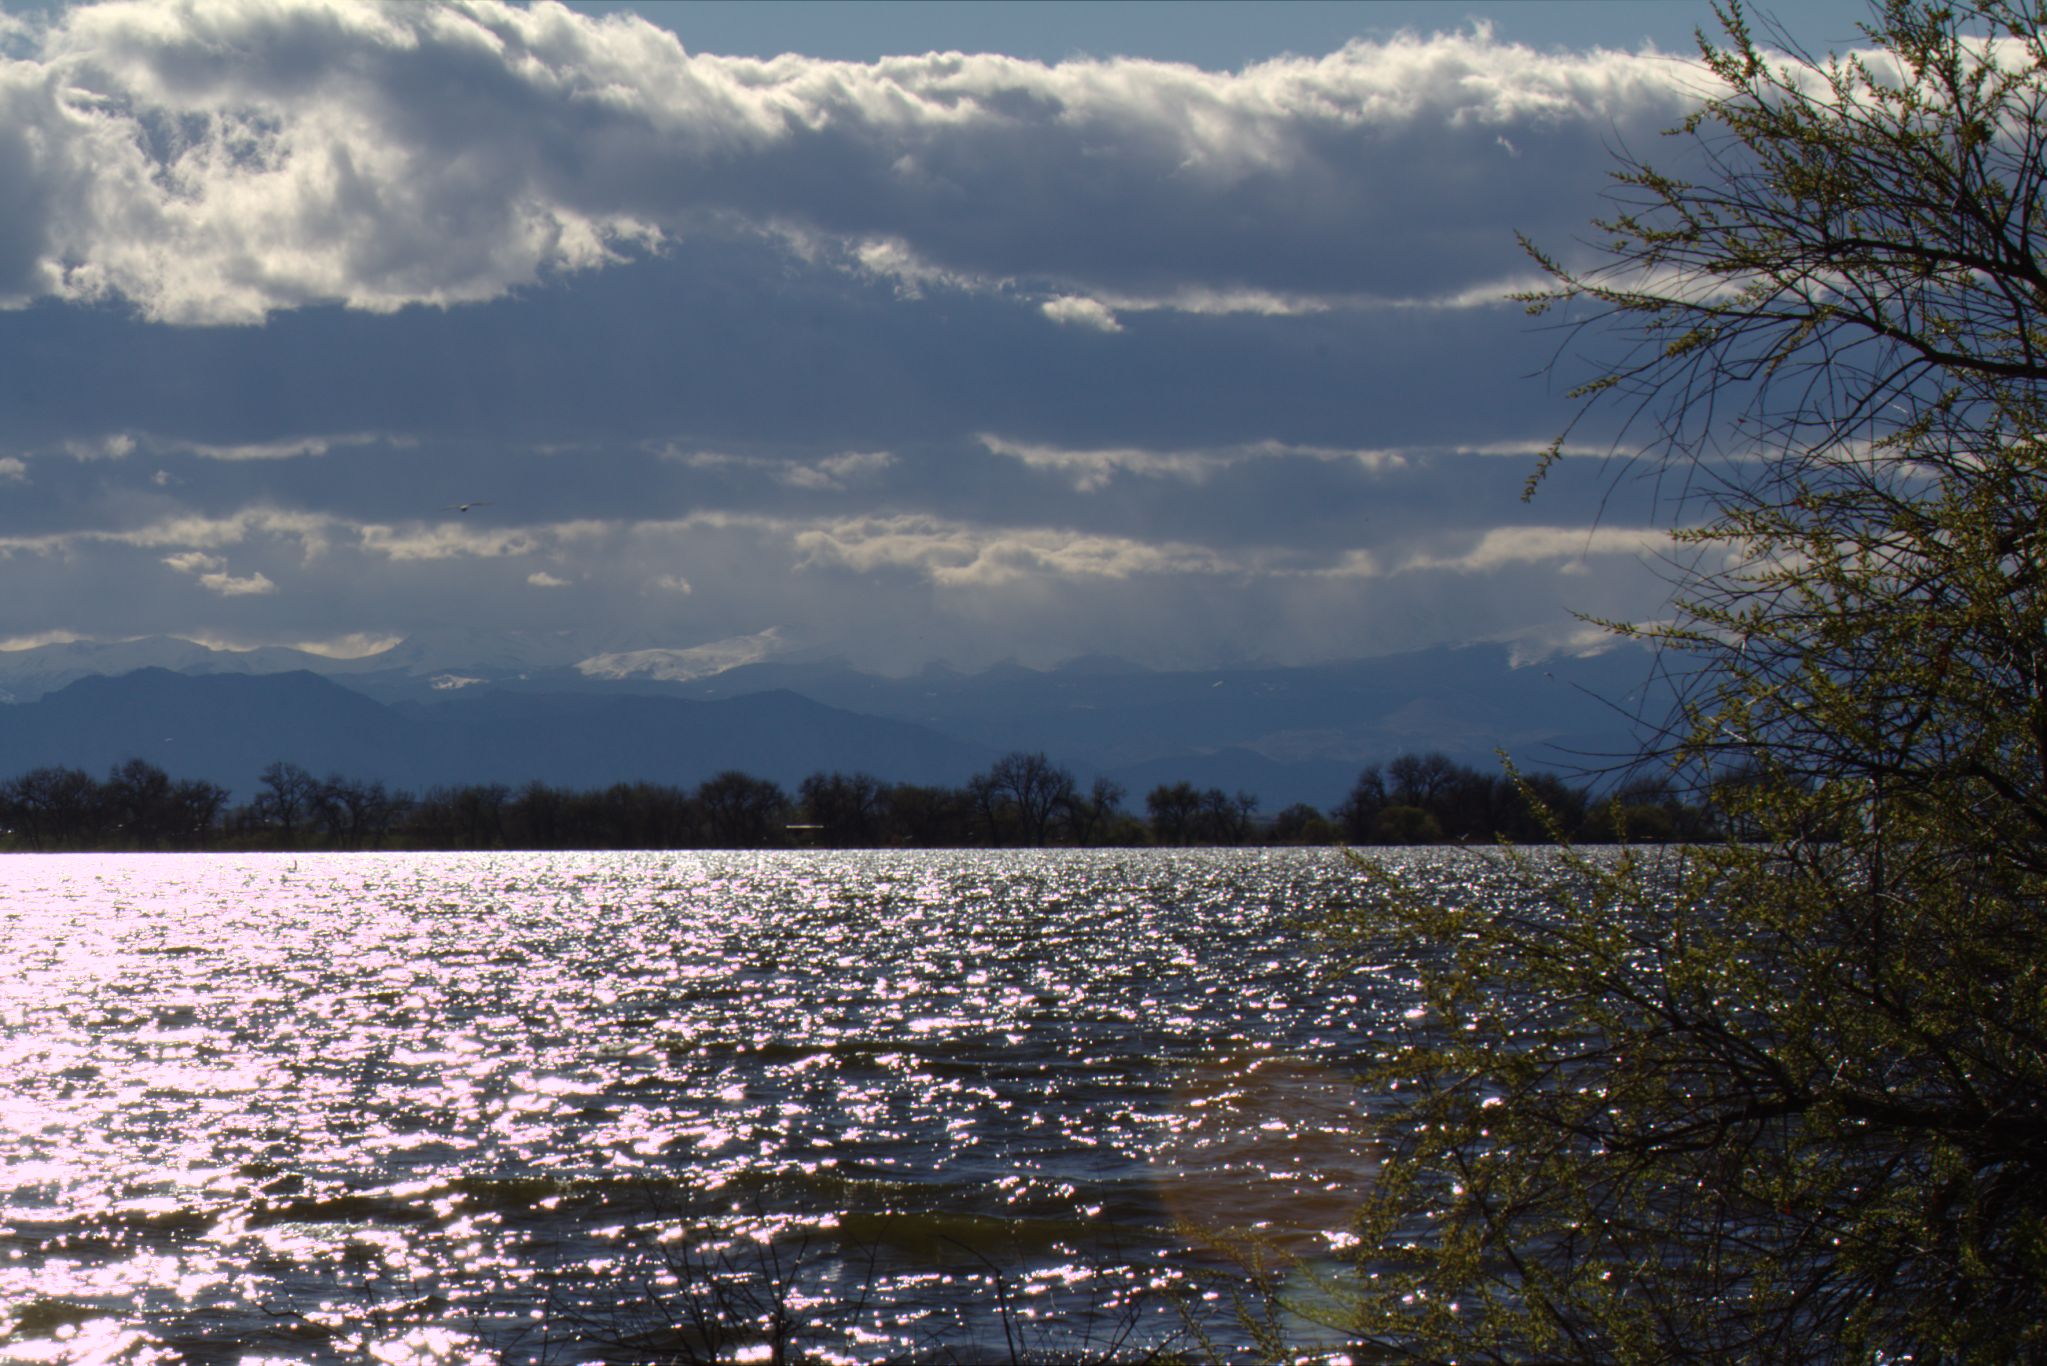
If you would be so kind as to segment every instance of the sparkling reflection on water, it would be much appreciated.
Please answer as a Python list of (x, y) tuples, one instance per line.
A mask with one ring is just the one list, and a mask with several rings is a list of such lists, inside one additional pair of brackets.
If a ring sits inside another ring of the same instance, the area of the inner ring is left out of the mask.
[(704, 1349), (720, 1308), (741, 1319), (779, 1293), (805, 1350), (835, 1359), (1153, 1345), (1198, 1320), (1228, 1341), (1227, 1300), (1204, 1300), (1204, 1272), (1224, 1263), (1184, 1226), (1245, 1229), (1311, 1257), (1341, 1246), (1351, 1201), (1372, 1165), (1354, 1072), (1398, 987), (1380, 970), (1321, 976), (1312, 919), (1355, 892), (1355, 876), (1333, 853), (1301, 851), (944, 852), (845, 853), (22, 856), (0, 859), (0, 1360), (629, 1360)]

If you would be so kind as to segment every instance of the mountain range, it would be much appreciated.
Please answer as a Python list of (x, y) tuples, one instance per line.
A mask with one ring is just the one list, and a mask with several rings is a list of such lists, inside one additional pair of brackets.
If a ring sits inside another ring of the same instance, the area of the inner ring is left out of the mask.
[(348, 660), (281, 648), (227, 652), (172, 638), (57, 644), (0, 652), (0, 778), (52, 763), (101, 772), (129, 757), (144, 757), (180, 777), (208, 778), (247, 798), (270, 761), (410, 788), (476, 781), (591, 787), (638, 778), (687, 786), (732, 767), (791, 786), (812, 771), (865, 771), (892, 781), (958, 784), (1008, 750), (1042, 750), (1083, 780), (1104, 775), (1122, 783), (1135, 807), (1155, 784), (1182, 780), (1256, 794), (1267, 812), (1301, 800), (1325, 809), (1340, 800), (1364, 764), (1431, 749), (1489, 768), (1503, 750), (1524, 768), (1580, 773), (1607, 769), (1635, 753), (1669, 705), (1652, 657), (1632, 646), (1519, 666), (1506, 645), (1477, 645), (1306, 666), (1163, 671), (1096, 656), (1040, 671), (1012, 663), (970, 673), (935, 665), (901, 679), (863, 672), (837, 660), (800, 658), (771, 632), (684, 650), (587, 650), (568, 638), (521, 639), (456, 632)]

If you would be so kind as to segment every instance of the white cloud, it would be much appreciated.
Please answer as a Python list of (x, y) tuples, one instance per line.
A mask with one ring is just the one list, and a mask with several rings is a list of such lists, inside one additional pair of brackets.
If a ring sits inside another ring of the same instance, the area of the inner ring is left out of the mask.
[(770, 627), (760, 632), (681, 649), (658, 649), (605, 653), (587, 658), (575, 664), (577, 671), (587, 677), (617, 679), (640, 677), (679, 682), (714, 676), (732, 669), (778, 657), (788, 652), (789, 644), (778, 627)]
[(1042, 313), (1055, 323), (1085, 327), (1108, 333), (1122, 332), (1123, 328), (1112, 310), (1097, 300), (1080, 296), (1062, 295), (1049, 300), (1041, 305)]
[(102, 0), (10, 32), (14, 58), (0, 62), (0, 302), (123, 300), (160, 322), (248, 324), (278, 310), (331, 301), (370, 311), (469, 303), (719, 231), (770, 235), (810, 257), (895, 282), (906, 295), (941, 288), (1006, 291), (1058, 321), (1100, 327), (1141, 304), (1191, 311), (1303, 312), (1370, 301), (1484, 301), (1509, 256), (1481, 259), (1471, 246), (1480, 209), (1513, 202), (1524, 227), (1576, 222), (1582, 202), (1551, 183), (1560, 142), (1596, 168), (1613, 140), (1661, 127), (1690, 103), (1699, 67), (1658, 54), (1536, 52), (1472, 32), (1351, 45), (1322, 57), (1285, 57), (1230, 73), (1135, 59), (1043, 63), (957, 52), (844, 64), (789, 55), (767, 61), (689, 53), (668, 33), (630, 16), (590, 17), (550, 4), (353, 5), (317, 0)]
[(1204, 547), (1178, 542), (1154, 542), (1054, 528), (991, 527), (920, 515), (851, 518), (815, 524), (795, 531), (791, 539), (801, 566), (843, 568), (863, 573), (887, 569), (910, 570), (941, 586), (956, 587), (1001, 583), (1028, 577), (1123, 579), (1143, 575), (1214, 574), (1237, 572), (1244, 566), (1230, 557)]
[(207, 572), (216, 572), (224, 567), (225, 562), (219, 558), (199, 552), (183, 552), (163, 557), (163, 563), (181, 573), (196, 574)]
[(276, 592), (276, 586), (268, 577), (260, 572), (244, 577), (236, 577), (223, 572), (199, 575), (199, 583), (210, 591), (229, 597), (266, 595)]
[(27, 481), (27, 464), (17, 456), (0, 457), (0, 482), (22, 483)]
[(1378, 556), (1366, 549), (1352, 549), (1343, 552), (1334, 562), (1314, 572), (1317, 576), (1332, 579), (1368, 579), (1380, 577), (1384, 572)]
[(547, 552), (566, 542), (603, 534), (607, 524), (590, 519), (528, 527), (482, 527), (466, 522), (388, 524), (364, 523), (353, 529), (362, 548), (374, 556), (397, 561), (515, 558)]
[[(1097, 311), (1114, 325), (1104, 330), (1121, 331), (1117, 313), (1174, 312), (1206, 316), (1250, 315), (1268, 317), (1300, 317), (1340, 312), (1381, 312), (1411, 310), (1454, 311), (1514, 304), (1513, 296), (1539, 290), (1554, 282), (1539, 274), (1524, 272), (1471, 283), (1430, 294), (1385, 294), (1354, 292), (1282, 291), (1240, 287), (1183, 286), (1157, 293), (1121, 293), (1105, 291), (1097, 298), (1060, 297), (1040, 306), (1055, 321), (1089, 323)], [(1073, 316), (1061, 316), (1055, 309), (1072, 312)]]
[(525, 527), (484, 527), (458, 520), (396, 524), (358, 521), (337, 515), (255, 506), (222, 516), (176, 514), (120, 529), (86, 529), (30, 535), (0, 536), (0, 559), (19, 554), (68, 557), (97, 544), (173, 552), (164, 561), (184, 573), (219, 566), (214, 552), (260, 541), (290, 545), (302, 561), (310, 562), (338, 547), (351, 546), (370, 558), (398, 563), (511, 558), (552, 553), (613, 534), (620, 524), (592, 519), (571, 519)]
[[(233, 600), (235, 640), (290, 642), (353, 658), (434, 624), (460, 619), (484, 637), (505, 629), (586, 633), (580, 653), (563, 661), (741, 638), (774, 620), (811, 645), (845, 653), (873, 666), (912, 668), (936, 655), (987, 661), (1009, 652), (1044, 662), (1093, 648), (1152, 662), (1213, 660), (1219, 650), (1306, 659), (1431, 643), (1451, 621), (1460, 640), (1499, 634), (1577, 607), (1611, 616), (1643, 616), (1643, 596), (1626, 585), (1655, 580), (1654, 569), (1621, 558), (1662, 543), (1662, 533), (1560, 526), (1448, 532), (1374, 516), (1345, 544), (1342, 522), (1295, 540), (1279, 522), (1263, 537), (1246, 523), (1154, 528), (1121, 517), (1117, 500), (1080, 499), (1058, 495), (974, 512), (829, 512), (698, 510), (678, 517), (582, 518), (502, 528), (450, 516), (445, 522), (387, 523), (261, 507), (212, 515), (160, 515), (143, 524), (1, 539), (21, 601), (42, 604), (0, 622), (10, 636), (88, 625), (62, 595), (76, 591), (98, 635), (222, 633), (221, 601)], [(649, 656), (611, 661), (619, 669), (695, 668), (715, 660)], [(1554, 570), (1589, 557), (1599, 573), (1566, 581)], [(153, 508), (164, 495), (149, 491), (132, 508)]]
[(1493, 528), (1483, 533), (1475, 544), (1457, 554), (1422, 553), (1408, 558), (1400, 567), (1402, 571), (1439, 570), (1466, 574), (1491, 572), (1514, 565), (1553, 563), (1571, 573), (1593, 556), (1624, 556), (1640, 558), (1672, 550), (1671, 532), (1659, 528), (1530, 526)]
[(220, 461), (242, 461), (275, 460), (323, 456), (333, 449), (371, 445), (388, 439), (377, 433), (355, 433), (342, 435), (316, 435), (278, 438), (270, 441), (233, 444), (213, 444), (182, 440), (151, 440), (151, 449), (162, 452), (180, 452)]
[(225, 597), (257, 596), (274, 593), (277, 587), (269, 578), (260, 572), (247, 576), (237, 577), (227, 572), (226, 562), (218, 557), (195, 551), (177, 553), (163, 557), (163, 563), (176, 571), (194, 576), (203, 588)]
[(900, 298), (921, 299), (928, 288), (974, 292), (989, 292), (1013, 287), (1013, 280), (937, 265), (921, 256), (910, 243), (899, 237), (858, 239), (842, 244), (790, 224), (780, 224), (775, 233), (803, 259), (815, 262), (847, 254), (860, 274), (893, 283)]
[(72, 439), (64, 442), (62, 448), (66, 454), (81, 462), (103, 459), (121, 459), (132, 453), (136, 446), (134, 437), (126, 433), (113, 433), (102, 437)]
[(842, 490), (850, 484), (874, 477), (892, 466), (896, 458), (888, 452), (849, 452), (827, 457), (812, 464), (796, 464), (783, 467), (776, 476), (784, 483), (796, 488)]
[(1571, 620), (1557, 623), (1545, 623), (1498, 634), (1493, 639), (1509, 646), (1510, 665), (1515, 668), (1529, 667), (1556, 658), (1585, 658), (1607, 653), (1617, 647), (1619, 639), (1611, 630), (1590, 622)]
[(1169, 478), (1197, 484), (1232, 466), (1255, 461), (1301, 459), (1327, 463), (1351, 463), (1370, 473), (1400, 468), (1407, 462), (1401, 452), (1370, 449), (1347, 449), (1269, 441), (1237, 446), (1182, 450), (1157, 450), (1138, 448), (1068, 449), (1041, 443), (1020, 442), (985, 433), (977, 438), (991, 454), (1018, 461), (1030, 468), (1052, 471), (1070, 478), (1076, 491), (1091, 492), (1107, 486), (1119, 473), (1148, 478)]
[(67, 644), (90, 640), (90, 637), (66, 629), (51, 629), (30, 634), (0, 639), (0, 652), (11, 652), (34, 649), (53, 644)]
[(895, 455), (885, 451), (845, 452), (809, 462), (754, 455), (742, 455), (706, 450), (685, 451), (671, 447), (662, 452), (664, 457), (694, 469), (736, 469), (762, 472), (784, 486), (801, 489), (841, 491), (880, 474), (896, 463)]
[(351, 632), (331, 637), (290, 642), (291, 648), (333, 659), (354, 659), (375, 655), (400, 644), (403, 638), (397, 635), (369, 632)]
[(693, 469), (741, 468), (759, 466), (770, 463), (761, 458), (744, 456), (709, 450), (682, 450), (671, 447), (663, 452), (663, 457)]
[[(1538, 457), (1551, 447), (1552, 438), (1533, 438), (1525, 440), (1509, 440), (1463, 445), (1452, 448), (1452, 454), (1487, 457), (1503, 457), (1519, 459), (1532, 459)], [(1564, 457), (1604, 458), (1615, 454), (1614, 447), (1581, 443), (1566, 443), (1557, 452)]]

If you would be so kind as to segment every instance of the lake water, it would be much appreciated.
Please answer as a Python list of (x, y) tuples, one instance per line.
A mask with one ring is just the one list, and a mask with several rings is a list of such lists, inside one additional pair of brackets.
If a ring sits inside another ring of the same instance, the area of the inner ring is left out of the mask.
[(1331, 851), (11, 856), (0, 863), (0, 1361), (572, 1361), (766, 1357), (744, 1328), (779, 1308), (795, 1342), (818, 1359), (1136, 1351), (1202, 1330), (1234, 1343), (1227, 1254), (1259, 1238), (1309, 1260), (1341, 1254), (1353, 1198), (1371, 1176), (1370, 1107), (1354, 1076), (1406, 1003), (1397, 969), (1334, 963), (1311, 922), (1358, 894), (1356, 873)]

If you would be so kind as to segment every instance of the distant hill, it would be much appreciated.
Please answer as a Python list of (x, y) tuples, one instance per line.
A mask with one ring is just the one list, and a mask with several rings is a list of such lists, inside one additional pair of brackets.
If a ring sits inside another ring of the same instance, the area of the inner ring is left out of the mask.
[(187, 674), (276, 674), (300, 670), (325, 673), (334, 662), (306, 652), (279, 646), (245, 652), (218, 650), (174, 637), (155, 636), (114, 642), (88, 641), (60, 642), (0, 653), (0, 702), (30, 702), (82, 679), (118, 676), (149, 667)]
[(641, 697), (493, 695), (440, 707), (387, 705), (306, 671), (266, 675), (187, 675), (147, 668), (117, 677), (81, 679), (35, 702), (0, 709), (0, 778), (48, 764), (81, 768), (97, 777), (127, 758), (143, 757), (179, 777), (215, 780), (244, 800), (256, 791), (261, 770), (276, 759), (294, 762), (322, 777), (330, 772), (419, 790), (438, 783), (542, 781), (574, 788), (645, 779), (687, 787), (730, 767), (791, 786), (814, 770), (863, 770), (894, 781), (957, 783), (992, 759), (991, 751), (895, 720), (857, 716), (784, 692), (717, 701)]
[[(1009, 663), (972, 674), (934, 665), (906, 678), (884, 677), (784, 650), (774, 630), (680, 650), (620, 650), (578, 656), (579, 642), (558, 632), (525, 638), (458, 629), (346, 661), (281, 648), (236, 654), (165, 637), (108, 644), (82, 641), (0, 653), (0, 690), (19, 701), (0, 708), (0, 776), (54, 758), (96, 771), (131, 754), (150, 758), (182, 776), (210, 776), (241, 791), (265, 762), (288, 757), (310, 769), (405, 783), (542, 780), (578, 785), (736, 767), (787, 783), (816, 770), (862, 769), (890, 779), (958, 783), (1003, 751), (1041, 750), (1085, 779), (1105, 772), (1125, 784), (1134, 805), (1159, 781), (1252, 790), (1268, 812), (1301, 800), (1325, 808), (1342, 796), (1363, 764), (1430, 749), (1489, 770), (1502, 749), (1528, 769), (1596, 773), (1634, 754), (1670, 705), (1649, 653), (1633, 647), (1518, 666), (1505, 645), (1473, 645), (1306, 666), (1160, 671), (1097, 655), (1045, 671)], [(175, 678), (219, 687), (180, 690)]]
[(1563, 657), (1517, 667), (1507, 646), (1486, 644), (1308, 666), (1163, 672), (1109, 667), (1100, 658), (1043, 672), (1011, 667), (970, 675), (935, 668), (905, 679), (882, 678), (831, 665), (772, 663), (751, 665), (673, 688), (674, 694), (707, 698), (780, 687), (850, 710), (906, 720), (999, 749), (1041, 749), (1070, 763), (1123, 774), (1152, 773), (1182, 761), (1238, 750), (1262, 756), (1277, 769), (1335, 763), (1351, 770), (1407, 752), (1441, 750), (1457, 760), (1492, 768), (1502, 750), (1532, 769), (1600, 769), (1633, 754), (1669, 709), (1669, 692), (1648, 652), (1628, 646), (1590, 657)]

